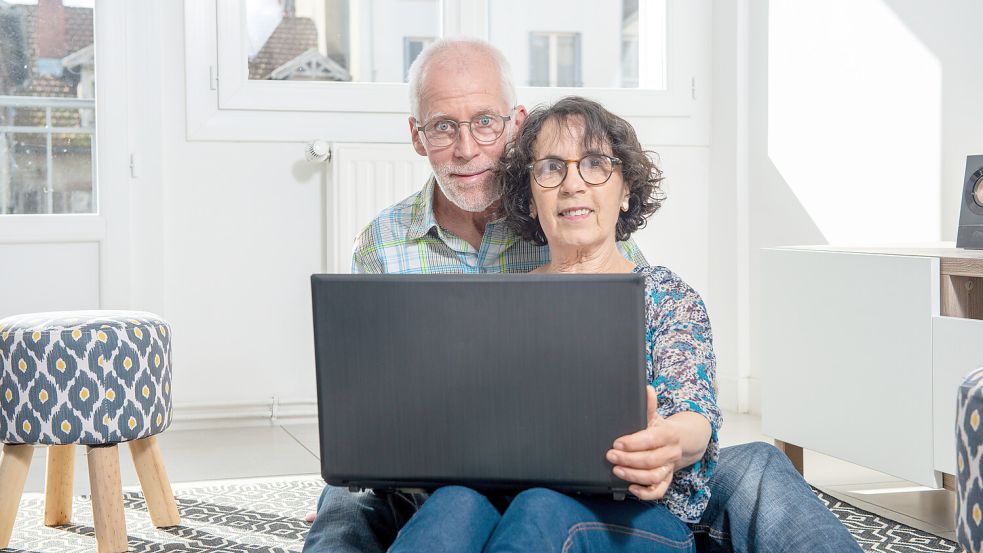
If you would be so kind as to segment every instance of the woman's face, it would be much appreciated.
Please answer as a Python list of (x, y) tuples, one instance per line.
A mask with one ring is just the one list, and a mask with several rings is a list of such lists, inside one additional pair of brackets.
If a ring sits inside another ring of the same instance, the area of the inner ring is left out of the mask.
[(609, 143), (596, 150), (585, 150), (583, 143), (584, 125), (577, 119), (571, 119), (564, 122), (550, 120), (543, 126), (533, 146), (534, 159), (557, 158), (554, 168), (566, 163), (566, 174), (559, 186), (548, 189), (537, 184), (535, 177), (530, 172), (529, 183), (532, 191), (531, 214), (538, 219), (551, 248), (589, 248), (615, 242), (616, 228), (621, 206), (628, 196), (628, 189), (623, 180), (619, 165), (614, 165), (612, 174), (605, 184), (591, 185), (584, 181), (575, 162), (568, 163), (563, 160), (579, 160), (589, 154), (614, 155)]

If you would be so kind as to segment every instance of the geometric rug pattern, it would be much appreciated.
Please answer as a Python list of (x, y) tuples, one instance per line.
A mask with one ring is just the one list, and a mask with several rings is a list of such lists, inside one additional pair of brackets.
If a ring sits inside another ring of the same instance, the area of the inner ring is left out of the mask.
[[(183, 484), (173, 485), (181, 521), (181, 526), (162, 530), (154, 528), (150, 522), (143, 497), (138, 488), (124, 490), (124, 505), (130, 551), (142, 553), (171, 552), (224, 552), (283, 553), (300, 551), (309, 526), (302, 518), (313, 509), (323, 486), (321, 478), (315, 475)], [(75, 497), (73, 504), (73, 524), (52, 528), (43, 526), (43, 494), (23, 494), (9, 548), (0, 551), (70, 553), (96, 551), (89, 497)], [(817, 491), (817, 495), (846, 526), (865, 551), (874, 552), (909, 553), (935, 552), (956, 553), (961, 550), (955, 543), (878, 516)]]
[(819, 498), (842, 522), (865, 551), (876, 552), (912, 553), (931, 552), (959, 553), (961, 549), (956, 543), (891, 520), (878, 516), (832, 497), (813, 488)]
[[(324, 484), (320, 476), (305, 476), (223, 481), (212, 483), (172, 484), (181, 518), (181, 526), (158, 530), (151, 523), (140, 488), (126, 488), (123, 495), (129, 547), (130, 551), (151, 553), (162, 552), (264, 552), (277, 553), (300, 550), (310, 526), (303, 517), (313, 509)], [(4, 552), (51, 552), (55, 553), (94, 552), (96, 545), (90, 501), (86, 496), (73, 498), (73, 524), (50, 528), (43, 526), (43, 494), (24, 494), (8, 549), (0, 549)]]

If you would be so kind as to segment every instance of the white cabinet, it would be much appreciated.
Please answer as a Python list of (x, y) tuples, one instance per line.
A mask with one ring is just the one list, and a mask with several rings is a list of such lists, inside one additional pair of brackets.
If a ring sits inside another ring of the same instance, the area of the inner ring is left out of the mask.
[(954, 427), (956, 394), (963, 375), (983, 364), (983, 320), (983, 293), (983, 252), (969, 252), (945, 246), (935, 247), (893, 248), (864, 248), (806, 247), (762, 250), (761, 309), (754, 347), (763, 372), (762, 432), (794, 446), (810, 449), (927, 486), (942, 486), (942, 473), (954, 474)]
[(983, 366), (983, 321), (978, 320), (950, 317), (933, 317), (933, 385), (932, 392), (935, 469), (947, 474), (956, 474), (955, 425), (957, 394), (958, 388), (966, 374), (975, 368)]

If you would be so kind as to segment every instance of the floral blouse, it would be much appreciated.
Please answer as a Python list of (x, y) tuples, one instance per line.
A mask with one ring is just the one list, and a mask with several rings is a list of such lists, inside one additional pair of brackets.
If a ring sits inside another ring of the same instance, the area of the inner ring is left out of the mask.
[(686, 411), (699, 413), (708, 419), (712, 430), (710, 441), (702, 459), (691, 466), (677, 470), (662, 502), (678, 518), (687, 523), (698, 523), (710, 498), (708, 482), (716, 466), (719, 451), (718, 432), (723, 420), (716, 401), (715, 382), (716, 359), (713, 352), (711, 329), (705, 305), (698, 293), (666, 267), (651, 267), (637, 267), (634, 272), (646, 276), (646, 361), (647, 379), (654, 386), (658, 400), (658, 414), (664, 418)]

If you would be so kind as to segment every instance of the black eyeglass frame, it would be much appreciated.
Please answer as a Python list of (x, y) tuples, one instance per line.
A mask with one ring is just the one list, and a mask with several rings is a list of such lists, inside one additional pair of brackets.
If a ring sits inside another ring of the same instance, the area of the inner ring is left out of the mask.
[[(620, 166), (622, 162), (619, 158), (603, 154), (589, 153), (577, 160), (563, 159), (556, 157), (548, 157), (535, 160), (526, 166), (537, 185), (545, 189), (554, 189), (560, 186), (565, 180), (568, 174), (568, 165), (575, 162), (578, 174), (585, 183), (592, 186), (600, 186), (607, 183), (615, 171), (616, 167)], [(602, 157), (608, 159), (611, 164), (611, 169), (604, 181), (598, 183), (594, 183), (587, 180), (582, 173), (580, 165), (582, 161), (591, 157)], [(548, 160), (562, 161), (564, 165), (563, 175), (556, 185), (548, 186), (541, 183), (533, 170), (536, 164)]]

